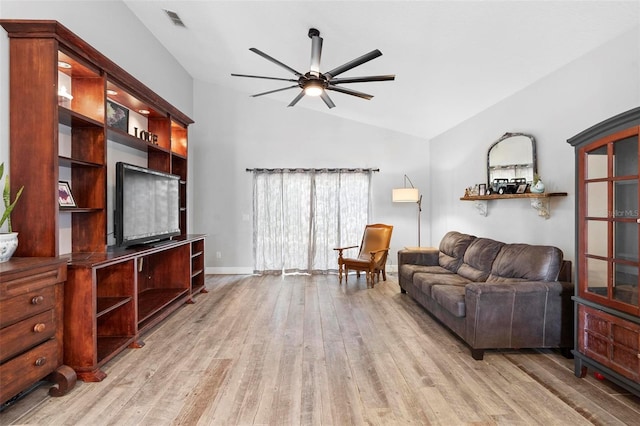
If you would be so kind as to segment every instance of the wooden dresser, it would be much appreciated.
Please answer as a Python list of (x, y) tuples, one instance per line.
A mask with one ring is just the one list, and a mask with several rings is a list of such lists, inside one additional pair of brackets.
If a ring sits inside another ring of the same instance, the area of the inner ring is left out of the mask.
[(66, 261), (55, 258), (37, 258), (13, 258), (7, 262), (0, 263), (0, 403), (4, 403), (44, 378), (55, 383), (58, 387), (52, 387), (49, 392), (51, 396), (63, 396), (75, 385), (76, 375), (73, 369), (62, 364), (63, 358), (63, 288), (67, 273)]

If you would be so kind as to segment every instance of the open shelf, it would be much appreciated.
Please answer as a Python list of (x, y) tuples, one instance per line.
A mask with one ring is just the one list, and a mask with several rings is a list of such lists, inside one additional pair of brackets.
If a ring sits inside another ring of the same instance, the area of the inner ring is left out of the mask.
[(104, 124), (100, 122), (63, 106), (59, 105), (58, 108), (58, 119), (59, 123), (67, 126), (74, 127), (90, 127), (103, 128)]
[(111, 358), (120, 351), (128, 346), (132, 342), (135, 340), (135, 336), (103, 336), (97, 335), (97, 353), (98, 363), (102, 363)]
[(142, 151), (155, 150), (163, 152), (169, 154), (170, 151), (162, 146), (153, 144), (122, 131), (114, 128), (108, 127), (107, 130), (107, 137), (108, 139), (123, 145)]
[(128, 303), (132, 300), (132, 297), (97, 297), (96, 314), (96, 318), (100, 317)]
[(104, 209), (100, 208), (95, 208), (73, 207), (60, 207), (59, 210), (60, 212), (75, 213), (83, 213), (100, 212)]
[(480, 215), (487, 216), (488, 212), (488, 201), (508, 199), (529, 199), (531, 202), (531, 207), (537, 211), (538, 215), (546, 219), (550, 217), (550, 206), (549, 199), (552, 197), (561, 197), (569, 195), (565, 192), (548, 192), (543, 193), (533, 193), (511, 194), (472, 195), (461, 197), (460, 200), (465, 201), (474, 201), (474, 205), (477, 209)]
[(204, 257), (204, 240), (193, 241), (191, 248), (191, 287), (192, 295), (204, 291), (205, 278)]
[(92, 167), (96, 168), (103, 167), (102, 164), (76, 159), (64, 156), (59, 156), (59, 165), (65, 167), (77, 166), (86, 167)]
[(533, 193), (511, 194), (499, 194), (481, 195), (477, 195), (461, 197), (460, 200), (466, 201), (483, 200), (513, 199), (528, 198), (546, 198), (553, 197), (566, 196), (569, 194), (566, 192), (552, 192), (550, 193)]
[(177, 288), (179, 289), (164, 288), (166, 289), (152, 289), (146, 290), (138, 294), (138, 322), (141, 323), (152, 317), (157, 312), (188, 293), (188, 289)]

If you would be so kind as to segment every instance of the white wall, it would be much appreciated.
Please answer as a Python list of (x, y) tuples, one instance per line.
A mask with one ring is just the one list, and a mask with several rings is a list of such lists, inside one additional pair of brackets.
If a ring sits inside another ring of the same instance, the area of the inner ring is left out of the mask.
[[(403, 175), (407, 174), (418, 188), (426, 188), (429, 160), (426, 140), (387, 130), (340, 119), (299, 107), (287, 108), (286, 104), (262, 98), (251, 98), (247, 95), (196, 80), (194, 102), (195, 122), (190, 131), (190, 142), (194, 138), (199, 142), (191, 147), (191, 167), (194, 172), (194, 230), (207, 234), (206, 247), (206, 264), (211, 272), (251, 272), (253, 268), (252, 241), (252, 175), (246, 168), (304, 167), (308, 168), (347, 167), (379, 168), (381, 172), (373, 173), (372, 214), (371, 221), (394, 224), (389, 263), (397, 265), (396, 251), (405, 246), (417, 246), (417, 204), (391, 203), (392, 188), (403, 186)], [(428, 237), (424, 218), (422, 237), (424, 242)], [(304, 102), (322, 101), (318, 99), (305, 99)], [(220, 251), (221, 259), (214, 256)]]
[[(432, 243), (436, 244), (448, 230), (456, 230), (508, 242), (520, 242), (555, 245), (564, 251), (566, 259), (575, 261), (575, 209), (574, 150), (565, 140), (607, 118), (640, 105), (640, 29), (636, 29), (604, 45), (430, 141), (430, 205)], [(518, 199), (490, 201), (488, 217), (479, 216), (470, 201), (459, 201), (465, 187), (485, 181), (487, 148), (505, 132), (520, 132), (532, 134), (537, 140), (538, 170), (548, 190), (568, 192), (569, 196), (551, 200), (551, 217), (546, 220), (537, 216), (527, 200)]]

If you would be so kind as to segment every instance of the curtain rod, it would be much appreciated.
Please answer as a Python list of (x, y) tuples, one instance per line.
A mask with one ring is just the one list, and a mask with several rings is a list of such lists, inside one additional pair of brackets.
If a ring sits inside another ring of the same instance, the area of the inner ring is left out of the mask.
[(250, 168), (246, 168), (246, 172), (369, 172), (378, 172), (381, 171), (377, 168), (311, 168)]

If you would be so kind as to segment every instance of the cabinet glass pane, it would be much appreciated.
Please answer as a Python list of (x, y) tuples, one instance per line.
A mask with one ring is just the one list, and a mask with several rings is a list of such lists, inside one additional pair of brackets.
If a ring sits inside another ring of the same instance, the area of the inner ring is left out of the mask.
[(638, 306), (638, 267), (629, 265), (615, 264), (614, 267), (614, 280), (613, 299), (635, 306)]
[(637, 262), (638, 260), (638, 224), (631, 222), (616, 222), (614, 225), (615, 240), (614, 238), (614, 258), (619, 259)]
[(608, 182), (593, 182), (586, 185), (587, 199), (587, 217), (595, 217), (606, 218), (608, 217), (607, 200), (607, 194)]
[(587, 269), (586, 286), (588, 292), (607, 297), (607, 262), (602, 260), (589, 258), (587, 261)]
[(607, 166), (607, 146), (605, 145), (595, 150), (589, 151), (587, 154), (586, 179), (593, 179), (604, 178), (608, 177)]
[(587, 227), (587, 241), (586, 254), (604, 257), (608, 256), (607, 248), (608, 234), (608, 223), (604, 221), (587, 221), (586, 225)]
[(638, 218), (638, 212), (639, 208), (638, 203), (638, 179), (633, 180), (627, 180), (614, 182), (614, 209), (613, 216), (620, 218)]
[(638, 140), (636, 136), (614, 142), (614, 176), (627, 176), (631, 175), (636, 176), (638, 175)]

